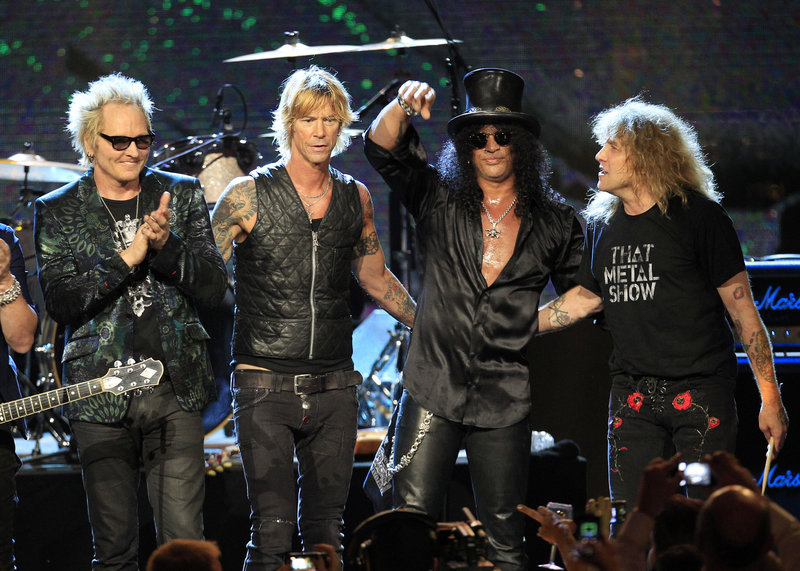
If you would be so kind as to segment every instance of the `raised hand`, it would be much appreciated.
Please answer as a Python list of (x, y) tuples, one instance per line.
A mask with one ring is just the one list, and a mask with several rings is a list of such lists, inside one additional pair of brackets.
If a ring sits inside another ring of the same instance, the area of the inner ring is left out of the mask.
[(418, 113), (423, 119), (428, 120), (431, 116), (430, 110), (435, 100), (436, 95), (435, 90), (426, 83), (412, 80), (408, 80), (398, 89), (398, 97), (402, 99), (412, 110)]

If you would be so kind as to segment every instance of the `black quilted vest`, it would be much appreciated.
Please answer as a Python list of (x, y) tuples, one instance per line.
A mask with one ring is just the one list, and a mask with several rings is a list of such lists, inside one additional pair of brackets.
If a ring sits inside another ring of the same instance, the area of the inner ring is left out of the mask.
[(236, 283), (236, 303), (233, 345), (233, 354), (292, 359), (326, 359), (349, 358), (352, 353), (352, 324), (348, 302), (353, 249), (360, 237), (363, 225), (362, 210), (357, 187), (353, 178), (332, 168), (332, 199), (317, 233), (313, 232), (305, 210), (283, 165), (276, 163), (255, 170), (249, 174), (255, 179), (258, 208), (255, 226), (244, 242), (234, 246), (234, 275)]

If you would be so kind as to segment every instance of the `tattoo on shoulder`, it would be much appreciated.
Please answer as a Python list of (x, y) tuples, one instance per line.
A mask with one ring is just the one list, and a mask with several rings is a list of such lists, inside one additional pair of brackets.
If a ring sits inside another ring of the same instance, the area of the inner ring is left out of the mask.
[(733, 298), (737, 300), (742, 299), (745, 295), (745, 291), (743, 286), (738, 286), (734, 289), (733, 294)]
[(244, 182), (229, 189), (221, 198), (215, 207), (213, 214), (213, 221), (214, 225), (231, 226), (235, 224), (240, 224), (254, 218), (257, 212), (257, 202), (255, 199), (255, 182), (251, 180), (248, 182)]

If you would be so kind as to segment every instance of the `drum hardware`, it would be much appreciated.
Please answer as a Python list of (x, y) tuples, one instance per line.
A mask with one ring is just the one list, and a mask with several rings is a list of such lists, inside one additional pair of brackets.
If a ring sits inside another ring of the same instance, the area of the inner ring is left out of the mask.
[[(57, 409), (48, 409), (28, 418), (29, 427), (31, 432), (30, 439), (36, 441), (31, 453), (31, 458), (26, 459), (26, 462), (47, 460), (55, 456), (67, 454), (70, 462), (74, 462), (71, 453), (68, 423)], [(17, 377), (24, 394), (30, 396), (52, 390), (58, 386), (52, 377), (41, 378), (34, 384), (24, 372), (18, 370)], [(42, 455), (41, 450), (41, 440), (44, 434), (45, 430), (50, 433), (60, 448), (69, 449), (51, 454)], [(37, 420), (31, 422), (32, 418)]]
[[(202, 184), (206, 201), (210, 208), (214, 205), (230, 181), (249, 172), (261, 164), (263, 158), (254, 144), (241, 137), (247, 123), (248, 115), (246, 101), (241, 91), (233, 84), (224, 84), (217, 93), (211, 124), (211, 128), (220, 127), (221, 131), (208, 135), (191, 136), (179, 141), (166, 144), (153, 153), (154, 168), (197, 177)], [(232, 124), (232, 114), (230, 110), (223, 107), (224, 91), (229, 88), (234, 89), (239, 96), (243, 112), (242, 128), (235, 130)]]
[[(402, 360), (401, 354), (409, 339), (409, 329), (399, 322), (395, 324), (394, 331), (387, 331), (390, 335), (380, 354), (373, 364), (369, 373), (358, 388), (359, 409), (358, 414), (359, 428), (385, 427), (389, 425), (392, 411), (398, 400), (401, 386), (400, 375), (398, 367)], [(395, 368), (389, 368), (390, 363)]]
[[(49, 183), (67, 183), (78, 179), (87, 169), (83, 166), (57, 162), (47, 161), (40, 155), (28, 152), (14, 154), (6, 159), (0, 159), (0, 180), (23, 182), (23, 188), (28, 188), (28, 183), (38, 182)], [(25, 143), (26, 150), (30, 150), (31, 144)]]

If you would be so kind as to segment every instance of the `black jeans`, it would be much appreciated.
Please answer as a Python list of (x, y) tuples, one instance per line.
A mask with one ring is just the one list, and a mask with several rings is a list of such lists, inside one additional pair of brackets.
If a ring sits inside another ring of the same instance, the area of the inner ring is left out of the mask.
[(610, 490), (612, 499), (626, 501), (630, 510), (635, 505), (641, 476), (648, 463), (655, 458), (668, 458), (679, 451), (686, 463), (697, 461), (705, 454), (719, 450), (734, 451), (738, 424), (738, 417), (734, 394), (735, 380), (721, 377), (690, 378), (678, 380), (668, 380), (651, 377), (633, 377), (625, 375), (617, 375), (613, 378), (609, 404), (608, 457)]
[(71, 423), (80, 458), (94, 545), (93, 570), (138, 570), (138, 497), (140, 471), (144, 471), (150, 504), (153, 510), (158, 545), (174, 539), (203, 539), (202, 511), (205, 491), (204, 437), (201, 412), (187, 412), (181, 409), (172, 390), (171, 383), (162, 380), (151, 394), (146, 393), (133, 398), (126, 418), (120, 423), (111, 425), (75, 421)]
[(12, 571), (14, 569), (13, 540), (13, 531), (14, 515), (17, 499), (15, 481), (15, 476), (21, 465), (20, 461), (16, 454), (13, 436), (9, 431), (0, 429), (0, 569)]
[[(233, 415), (251, 509), (251, 531), (244, 568), (250, 571), (272, 571), (284, 564), (285, 555), (292, 550), (292, 543), (298, 524), (304, 550), (313, 550), (313, 545), (319, 543), (331, 544), (342, 552), (342, 518), (349, 491), (357, 432), (357, 403), (356, 386), (299, 396), (290, 391), (273, 392), (267, 388), (238, 387), (234, 371), (233, 396)], [(297, 480), (294, 464), (295, 455), (297, 459), (299, 476)]]
[[(520, 571), (528, 569), (524, 546), (525, 516), (516, 510), (516, 505), (525, 503), (529, 470), (531, 434), (529, 417), (508, 427), (488, 429), (464, 425), (433, 415), (429, 429), (407, 467), (395, 474), (393, 482), (393, 508), (413, 508), (427, 513), (434, 518), (439, 518), (446, 492), (459, 451), (463, 446), (466, 450), (476, 507), (476, 516), (483, 524), (489, 540), (488, 559), (503, 571)], [(408, 392), (404, 392), (400, 401), (395, 438), (395, 464), (399, 463), (402, 456), (408, 452), (416, 438), (426, 411), (413, 400)]]

